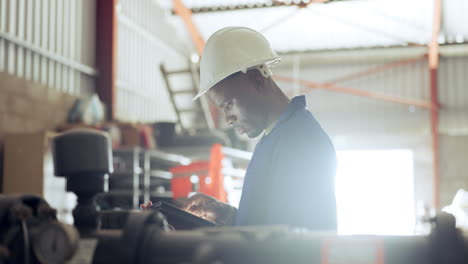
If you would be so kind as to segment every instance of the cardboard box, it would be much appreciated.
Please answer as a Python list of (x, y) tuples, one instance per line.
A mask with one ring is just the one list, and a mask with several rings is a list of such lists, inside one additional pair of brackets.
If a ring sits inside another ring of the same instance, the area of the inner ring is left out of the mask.
[(122, 140), (121, 145), (123, 147), (137, 147), (141, 146), (141, 139), (140, 130), (137, 125), (127, 124), (119, 124), (121, 135)]
[(44, 131), (35, 133), (16, 133), (5, 135), (4, 148), (3, 185), (3, 193), (8, 194), (35, 194), (41, 196), (53, 207), (57, 209), (57, 215), (59, 220), (70, 223), (72, 220), (71, 212), (76, 203), (76, 196), (72, 193), (66, 193), (66, 182), (65, 178), (55, 177), (53, 169), (53, 159), (50, 146), (51, 140), (55, 134), (51, 132)]

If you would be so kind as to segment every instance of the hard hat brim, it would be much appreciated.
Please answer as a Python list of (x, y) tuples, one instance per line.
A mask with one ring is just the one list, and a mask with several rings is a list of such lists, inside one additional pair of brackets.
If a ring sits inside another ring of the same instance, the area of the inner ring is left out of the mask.
[(205, 89), (199, 91), (195, 97), (191, 100), (194, 101), (198, 99), (198, 98), (202, 96), (206, 93), (218, 83), (220, 82), (229, 76), (235, 73), (242, 71), (242, 72), (246, 72), (250, 69), (254, 68), (256, 66), (264, 64), (268, 66), (268, 67), (281, 61), (281, 57), (277, 56), (275, 58), (257, 62), (251, 64), (254, 64), (252, 65), (247, 65), (242, 69), (235, 71), (231, 73), (225, 73), (222, 78), (217, 78), (220, 79), (216, 81), (211, 85)]

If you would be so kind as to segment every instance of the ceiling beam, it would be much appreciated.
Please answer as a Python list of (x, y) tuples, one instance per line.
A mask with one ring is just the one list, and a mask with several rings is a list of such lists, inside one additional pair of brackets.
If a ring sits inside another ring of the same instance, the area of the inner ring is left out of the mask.
[(425, 54), (424, 56), (420, 56), (412, 58), (401, 60), (395, 61), (381, 65), (375, 66), (363, 71), (358, 72), (350, 74), (333, 79), (326, 81), (326, 83), (331, 83), (335, 84), (350, 81), (364, 77), (384, 71), (392, 68), (399, 67), (405, 65), (414, 63), (422, 60), (426, 58)]
[[(193, 42), (196, 47), (198, 55), (201, 57), (203, 50), (205, 46), (205, 41), (203, 37), (194, 22), (193, 19), (191, 10), (187, 8), (181, 0), (172, 0), (173, 4), (176, 14), (181, 17), (186, 27), (189, 32)], [(219, 128), (219, 118), (220, 114), (216, 106), (212, 103), (207, 103), (209, 106), (210, 116), (206, 115), (207, 118), (211, 116), (215, 129)], [(201, 98), (198, 100), (206, 100)], [(202, 108), (204, 103), (202, 101)], [(212, 121), (208, 121), (209, 123)]]
[[(302, 0), (299, 4), (294, 1), (265, 1), (264, 3), (250, 4), (225, 5), (217, 6), (195, 7), (190, 8), (190, 11), (194, 14), (230, 11), (240, 10), (259, 9), (264, 8), (287, 7), (295, 6), (297, 7), (304, 8), (311, 4), (322, 3), (326, 3), (344, 1), (351, 1), (349, 0), (311, 0), (307, 1)], [(171, 13), (176, 14), (175, 9)]]
[(313, 89), (322, 89), (336, 92), (344, 94), (348, 94), (363, 97), (371, 98), (406, 105), (429, 109), (433, 108), (430, 102), (425, 101), (394, 96), (384, 94), (365, 90), (353, 88), (348, 87), (338, 86), (332, 83), (319, 83), (310, 81), (302, 80), (296, 80), (292, 78), (284, 76), (274, 75), (274, 79), (279, 81), (288, 82), (293, 82), (297, 81), (307, 88), (299, 90), (299, 94), (304, 94), (308, 93)]
[(434, 206), (436, 209), (440, 209), (440, 156), (439, 127), (439, 112), (438, 89), (438, 75), (439, 53), (439, 45), (438, 40), (441, 24), (441, 18), (442, 0), (434, 0), (433, 28), (431, 41), (428, 50), (428, 63), (430, 82), (430, 94), (432, 107), (430, 113), (431, 127), (433, 163), (433, 168)]
[(202, 54), (205, 43), (205, 42), (200, 32), (193, 22), (191, 10), (186, 7), (182, 1), (183, 0), (172, 0), (175, 14), (181, 17), (186, 27), (189, 32), (192, 39), (196, 47), (199, 57)]

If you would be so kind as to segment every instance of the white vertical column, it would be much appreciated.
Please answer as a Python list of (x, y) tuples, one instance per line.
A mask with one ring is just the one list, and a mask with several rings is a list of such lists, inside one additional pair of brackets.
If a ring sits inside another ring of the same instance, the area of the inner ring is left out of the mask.
[[(34, 44), (33, 31), (34, 27), (34, 1), (26, 1), (26, 14), (25, 21), (26, 41), (29, 43)], [(29, 80), (33, 80), (33, 56), (32, 52), (28, 49), (26, 49), (25, 52), (25, 78)]]
[[(83, 28), (83, 18), (84, 16), (83, 11), (83, 7), (85, 2), (90, 1), (88, 0), (84, 1), (80, 0), (81, 1), (73, 0), (74, 4), (74, 9), (70, 10), (71, 15), (74, 19), (72, 21), (75, 25), (74, 24), (75, 29), (74, 33), (71, 39), (71, 47), (74, 52), (74, 57), (71, 57), (76, 61), (83, 62), (83, 58), (82, 49), (86, 44), (86, 38), (82, 37), (84, 33)], [(82, 89), (83, 82), (82, 79), (82, 75), (79, 71), (74, 71), (75, 79), (75, 84), (73, 87), (72, 94), (78, 95)]]
[[(79, 55), (77, 51), (77, 46), (76, 44), (77, 40), (76, 35), (81, 36), (82, 33), (81, 28), (81, 20), (82, 14), (81, 9), (82, 5), (82, 1), (70, 0), (68, 5), (69, 25), (70, 30), (69, 33), (69, 48), (70, 46), (69, 54), (69, 58), (74, 60), (79, 61)], [(74, 70), (71, 70), (70, 74), (71, 76), (69, 85), (66, 91), (69, 93), (76, 95), (76, 91), (79, 89), (80, 81), (79, 79), (81, 74)]]
[[(7, 0), (0, 0), (0, 32), (6, 32), (7, 16), (7, 8), (8, 8), (7, 4)], [(5, 71), (6, 67), (6, 42), (4, 39), (0, 39), (0, 72), (1, 72)]]
[[(41, 31), (42, 27), (41, 26), (41, 11), (42, 7), (41, 4), (42, 0), (37, 0), (33, 1), (29, 1), (35, 4), (34, 5), (33, 10), (34, 8), (34, 28), (33, 41), (34, 45), (39, 46), (41, 45), (41, 35), (42, 37)], [(41, 78), (41, 60), (42, 60), (41, 56), (35, 53), (33, 55), (33, 80), (37, 82), (40, 82)]]
[[(17, 13), (17, 1), (15, 0), (10, 0), (9, 3), (8, 20), (7, 18), (8, 24), (8, 33), (12, 36), (16, 36), (16, 22), (17, 16), (16, 11)], [(8, 42), (7, 47), (8, 45), (7, 60), (8, 58), (7, 67), (7, 72), (11, 74), (15, 74), (15, 69), (16, 49), (16, 45), (10, 42)]]
[[(63, 3), (63, 14), (64, 18), (63, 29), (63, 55), (68, 58), (70, 58), (70, 40), (69, 35), (71, 30), (70, 25), (70, 9), (71, 1), (69, 0), (64, 0)], [(65, 70), (64, 78), (62, 80), (62, 91), (68, 91), (72, 84), (72, 70), (68, 67), (64, 66)]]
[(118, 35), (122, 35), (123, 42), (125, 43), (125, 50), (121, 50), (121, 48), (116, 48), (122, 52), (122, 57), (121, 55), (122, 60), (118, 62), (117, 67), (124, 67), (123, 71), (121, 76), (117, 76), (117, 78), (122, 78), (122, 80), (126, 82), (124, 83), (130, 83), (129, 74), (131, 68), (130, 59), (131, 38), (129, 36), (129, 31), (127, 27), (123, 27), (125, 26), (121, 23), (118, 27), (119, 33)]
[(144, 121), (148, 121), (149, 109), (150, 101), (147, 99), (151, 97), (148, 97), (151, 93), (149, 77), (151, 76), (151, 69), (153, 69), (153, 67), (151, 67), (150, 52), (150, 47), (146, 41), (145, 44), (145, 52), (146, 56), (144, 56), (145, 61), (144, 68), (145, 68), (144, 75), (144, 82), (145, 94), (148, 96), (144, 96), (145, 100), (143, 107), (143, 115)]
[[(150, 43), (147, 39), (144, 44), (145, 48), (144, 54), (145, 62), (144, 68), (145, 66), (145, 71), (144, 94), (150, 95), (152, 91), (151, 92), (150, 86), (149, 77), (151, 73), (150, 70), (152, 70), (150, 56), (149, 58), (151, 47)], [(145, 25), (151, 33), (153, 26), (151, 23), (151, 18), (152, 4), (150, 1), (146, 1), (145, 16)], [(142, 116), (144, 121), (147, 122), (149, 121), (148, 109), (149, 110), (150, 101), (148, 96), (143, 96), (144, 100), (144, 104), (142, 108)]]
[[(49, 45), (48, 41), (49, 25), (49, 0), (41, 0), (41, 33), (41, 44), (42, 48), (47, 49)], [(47, 80), (48, 74), (47, 76), (48, 68), (48, 59), (42, 56), (41, 61), (41, 82), (42, 84), (47, 85)]]
[[(63, 6), (64, 6), (63, 2), (69, 0), (57, 0), (57, 6), (56, 10), (57, 15), (56, 20), (56, 37), (55, 42), (56, 50), (57, 54), (63, 56), (63, 34), (64, 36), (63, 27), (64, 21), (63, 10)], [(66, 67), (60, 64), (56, 64), (55, 75), (55, 81), (56, 85), (59, 90), (63, 90), (63, 83), (62, 79), (65, 77), (64, 67)]]
[[(17, 32), (16, 36), (22, 40), (25, 40), (25, 23), (26, 15), (25, 4), (25, 0), (18, 0), (17, 3), (18, 4), (17, 9)], [(25, 77), (25, 71), (24, 54), (25, 50), (21, 47), (17, 47), (16, 69), (16, 73), (18, 77)]]
[[(56, 0), (49, 0), (49, 30), (48, 39), (49, 51), (53, 52), (54, 54), (56, 51), (56, 23), (57, 7)], [(55, 82), (55, 68), (56, 62), (52, 60), (48, 60), (48, 86), (51, 87), (57, 88), (57, 84)]]

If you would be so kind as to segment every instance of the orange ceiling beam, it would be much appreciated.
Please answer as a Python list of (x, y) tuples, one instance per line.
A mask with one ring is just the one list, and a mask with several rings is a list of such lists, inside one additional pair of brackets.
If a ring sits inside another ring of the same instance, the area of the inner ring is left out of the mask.
[(413, 63), (424, 59), (426, 55), (392, 62), (377, 66), (360, 72), (354, 73), (330, 80), (323, 83), (320, 83), (302, 80), (296, 80), (287, 76), (275, 75), (273, 76), (275, 80), (287, 82), (293, 82), (298, 81), (299, 83), (307, 88), (301, 90), (300, 93), (306, 93), (310, 92), (310, 89), (318, 89), (316, 88), (324, 89), (336, 92), (382, 100), (406, 105), (410, 105), (427, 109), (431, 109), (433, 106), (430, 102), (387, 95), (370, 91), (346, 87), (337, 86), (336, 84), (357, 79), (386, 70), (404, 65)]
[[(299, 91), (301, 93), (305, 93), (310, 92), (311, 89), (323, 89), (336, 92), (358, 96), (382, 100), (395, 103), (430, 109), (432, 106), (430, 102), (393, 96), (383, 94), (360, 89), (338, 86), (332, 83), (319, 83), (303, 80), (298, 80), (300, 84), (308, 88)], [(275, 80), (287, 82), (293, 82), (296, 81), (292, 78), (284, 76), (274, 75)]]
[(364, 77), (380, 72), (393, 68), (401, 66), (408, 64), (411, 64), (421, 60), (427, 57), (426, 55), (422, 55), (424, 56), (420, 56), (416, 57), (392, 62), (376, 66), (360, 72), (354, 73), (347, 75), (334, 79), (326, 81), (326, 83), (333, 83), (335, 84), (352, 80)]
[(193, 22), (192, 14), (191, 10), (186, 7), (182, 1), (183, 0), (173, 0), (173, 4), (174, 12), (181, 17), (185, 25), (189, 32), (193, 42), (195, 45), (199, 56), (201, 56), (205, 45), (205, 41), (202, 36), (200, 32)]
[[(189, 33), (196, 48), (198, 54), (201, 58), (205, 44), (205, 41), (200, 32), (193, 21), (192, 13), (190, 9), (185, 6), (182, 0), (173, 0), (173, 5), (174, 11), (177, 15), (181, 17)], [(219, 128), (219, 112), (217, 108), (213, 103), (209, 102), (209, 107), (212, 120), (213, 118), (215, 128)]]

